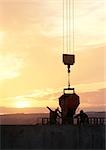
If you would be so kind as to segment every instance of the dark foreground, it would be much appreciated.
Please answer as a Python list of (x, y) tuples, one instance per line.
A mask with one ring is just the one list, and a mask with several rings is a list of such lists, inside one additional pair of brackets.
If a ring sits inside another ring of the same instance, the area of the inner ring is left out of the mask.
[(105, 127), (104, 125), (92, 126), (73, 126), (69, 125), (65, 126), (50, 126), (44, 125), (46, 126), (36, 125), (2, 125), (0, 126), (1, 134), (1, 149), (15, 149), (13, 150), (19, 149), (23, 150), (24, 149), (66, 149), (73, 149), (71, 150), (77, 149), (81, 149), (85, 150), (88, 149), (92, 150), (93, 149), (97, 150), (98, 149), (102, 150), (103, 149), (105, 150)]

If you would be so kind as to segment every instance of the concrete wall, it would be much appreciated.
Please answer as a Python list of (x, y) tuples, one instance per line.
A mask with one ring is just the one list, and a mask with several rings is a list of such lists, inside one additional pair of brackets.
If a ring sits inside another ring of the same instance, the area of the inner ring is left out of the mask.
[(20, 125), (13, 126), (9, 126), (5, 125), (7, 126), (2, 126), (0, 127), (1, 131), (1, 145), (2, 149), (26, 149), (40, 149), (46, 149), (44, 148), (51, 149), (85, 149), (83, 150), (90, 149), (101, 149), (99, 150), (105, 149), (105, 126), (38, 126), (40, 125), (31, 126), (25, 125), (27, 126), (18, 126)]

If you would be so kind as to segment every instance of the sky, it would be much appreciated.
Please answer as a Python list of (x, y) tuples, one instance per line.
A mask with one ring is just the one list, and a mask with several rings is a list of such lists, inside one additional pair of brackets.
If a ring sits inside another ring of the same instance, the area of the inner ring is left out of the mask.
[[(62, 0), (0, 0), (0, 106), (1, 108), (8, 107), (6, 108), (35, 107), (44, 107), (46, 112), (46, 106), (54, 107), (58, 107), (58, 99), (62, 94), (64, 88), (67, 87), (67, 69), (62, 62), (63, 46), (62, 39), (63, 23), (62, 25), (63, 13)], [(101, 111), (105, 109), (106, 103), (105, 99), (106, 89), (106, 81), (105, 58), (105, 51), (106, 45), (105, 41), (106, 31), (105, 32), (106, 21), (105, 16), (106, 18), (105, 4), (104, 0), (74, 0), (75, 23), (75, 53), (76, 61), (74, 65), (71, 69), (71, 86), (75, 88), (76, 92), (80, 97), (80, 105), (78, 109), (92, 110), (97, 111)]]

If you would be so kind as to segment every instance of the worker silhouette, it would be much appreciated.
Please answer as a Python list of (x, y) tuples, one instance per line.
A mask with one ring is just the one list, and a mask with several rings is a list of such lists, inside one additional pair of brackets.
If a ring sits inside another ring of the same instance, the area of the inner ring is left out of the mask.
[(81, 110), (79, 114), (78, 114), (73, 118), (78, 118), (79, 122), (80, 120), (79, 124), (81, 125), (82, 123), (82, 125), (87, 124), (89, 123), (89, 119), (87, 114), (83, 112), (85, 111)]
[(47, 107), (50, 112), (49, 116), (50, 114), (50, 125), (55, 124), (57, 124), (57, 117), (60, 117), (58, 113), (59, 111), (59, 109), (58, 108), (53, 111), (52, 109), (47, 106)]

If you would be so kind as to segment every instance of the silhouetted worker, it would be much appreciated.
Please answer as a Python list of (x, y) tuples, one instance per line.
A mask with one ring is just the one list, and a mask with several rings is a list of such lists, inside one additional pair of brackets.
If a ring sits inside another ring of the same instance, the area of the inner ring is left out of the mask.
[(78, 114), (73, 118), (77, 118), (80, 119), (80, 125), (82, 124), (85, 125), (83, 124), (88, 124), (89, 123), (89, 119), (87, 114), (82, 111), (84, 110), (81, 110), (79, 114)]
[(57, 117), (60, 117), (58, 113), (59, 109), (58, 111), (58, 108), (54, 110), (56, 111), (51, 110), (47, 105), (48, 110), (49, 108), (50, 114), (50, 124), (56, 124), (57, 122)]

